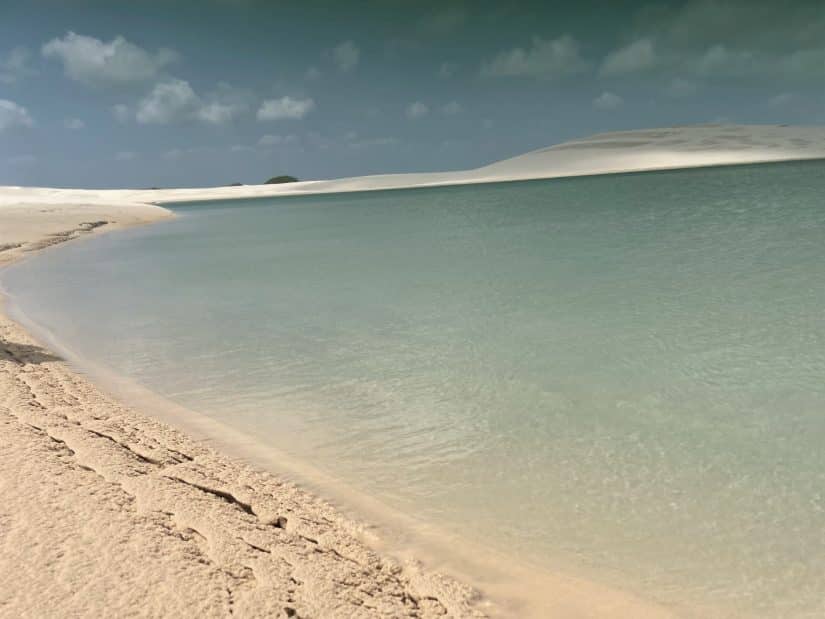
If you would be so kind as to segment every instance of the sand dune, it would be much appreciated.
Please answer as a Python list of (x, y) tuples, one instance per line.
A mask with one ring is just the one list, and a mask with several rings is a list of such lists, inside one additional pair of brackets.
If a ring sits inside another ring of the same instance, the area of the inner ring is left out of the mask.
[(800, 127), (769, 125), (702, 125), (606, 133), (541, 149), (475, 169), (449, 172), (377, 175), (327, 180), (307, 181), (277, 185), (251, 185), (227, 187), (149, 190), (86, 190), (18, 187), (0, 187), (0, 205), (36, 203), (43, 204), (106, 204), (149, 203), (158, 204), (198, 200), (211, 200), (404, 188), (494, 182), (708, 166), (825, 158), (825, 127)]

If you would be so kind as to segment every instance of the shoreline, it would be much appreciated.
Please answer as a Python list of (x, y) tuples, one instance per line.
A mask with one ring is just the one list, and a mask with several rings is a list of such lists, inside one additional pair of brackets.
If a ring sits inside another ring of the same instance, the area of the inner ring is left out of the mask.
[[(60, 613), (88, 615), (143, 606), (153, 616), (196, 614), (204, 616), (430, 616), (483, 617), (485, 603), (477, 591), (441, 573), (429, 571), (411, 560), (403, 564), (375, 551), (363, 541), (368, 526), (345, 517), (329, 503), (292, 483), (220, 452), (204, 442), (112, 399), (39, 342), (8, 315), (6, 300), (0, 303), (0, 382), (4, 396), (0, 408), (0, 443), (4, 464), (0, 483), (7, 504), (0, 512), (0, 585), (0, 609), (7, 613), (48, 615), (61, 603)], [(78, 222), (61, 231), (29, 236), (21, 244), (4, 242), (0, 270), (29, 253), (92, 234), (150, 222), (143, 214), (117, 219), (108, 223)], [(102, 548), (91, 539), (98, 530), (106, 532)], [(74, 218), (87, 220), (85, 206), (75, 209)], [(84, 580), (81, 596), (74, 588), (74, 579)], [(169, 212), (159, 208), (152, 216), (162, 220)], [(53, 554), (57, 554), (62, 564), (56, 574)], [(149, 546), (150, 556), (135, 548)]]
[[(177, 417), (161, 414), (161, 405), (126, 392), (107, 395), (106, 381), (78, 374), (52, 342), (43, 348), (25, 327), (8, 315), (7, 303), (0, 304), (0, 334), (4, 348), (0, 363), (10, 370), (3, 375), (9, 395), (2, 407), (4, 435), (16, 419), (16, 438), (3, 437), (6, 444), (39, 442), (52, 448), (57, 444), (72, 454), (58, 460), (73, 473), (97, 474), (105, 485), (116, 484), (140, 509), (133, 515), (138, 519), (164, 517), (173, 521), (160, 526), (188, 544), (231, 546), (227, 539), (237, 530), (254, 530), (258, 540), (263, 534), (269, 547), (235, 535), (232, 557), (241, 552), (273, 555), (273, 545), (301, 543), (314, 553), (304, 568), (310, 571), (324, 593), (289, 607), (302, 616), (394, 616), (411, 612), (413, 617), (445, 614), (457, 617), (508, 616), (508, 610), (524, 616), (541, 616), (549, 610), (562, 616), (672, 616), (672, 612), (633, 594), (563, 574), (550, 574), (510, 565), (502, 568), (493, 552), (481, 559), (466, 552), (453, 563), (469, 560), (477, 569), (467, 570), (487, 578), (475, 578), (448, 568), (444, 573), (433, 571), (419, 560), (420, 545), (413, 518), (396, 520), (394, 528), (409, 538), (403, 552), (358, 518), (352, 519), (318, 496), (325, 496), (331, 484), (309, 482), (314, 475), (298, 470), (296, 484), (283, 475), (284, 463), (269, 450), (233, 449), (229, 441), (215, 441), (218, 423), (191, 411)], [(100, 207), (73, 206), (42, 209), (39, 214), (61, 221), (39, 226), (50, 232), (40, 238), (30, 233), (24, 243), (0, 253), (0, 269), (32, 253), (71, 240), (171, 217), (169, 211), (152, 206), (148, 212), (134, 211), (135, 205), (104, 207), (108, 220), (84, 221), (101, 214)], [(212, 511), (209, 524), (191, 523), (175, 511), (185, 494), (194, 495)], [(315, 553), (328, 554), (335, 560), (358, 564), (359, 578), (342, 587), (334, 575), (341, 566), (319, 566)], [(365, 611), (364, 600), (353, 602), (366, 586), (371, 600), (383, 594), (391, 603)], [(258, 597), (239, 614), (253, 617), (269, 608)], [(55, 487), (48, 501), (62, 501), (76, 489), (77, 481), (68, 487)], [(355, 511), (374, 514), (382, 510), (380, 504), (366, 496)], [(42, 395), (29, 384), (20, 388), (19, 380), (36, 376), (38, 385), (49, 385)], [(27, 475), (35, 486), (55, 473), (41, 470)], [(498, 603), (465, 583), (479, 581)], [(19, 531), (27, 537), (49, 536), (47, 531)], [(7, 580), (12, 564), (0, 569), (0, 584)], [(215, 515), (214, 510), (225, 510), (228, 503), (238, 513)], [(432, 547), (446, 540), (430, 531)], [(271, 515), (288, 499), (289, 508), (280, 515)], [(23, 588), (22, 583), (7, 583), (6, 591)], [(496, 582), (489, 568), (507, 575)], [(0, 485), (6, 492), (12, 480), (0, 478)], [(21, 439), (20, 427), (36, 434)], [(211, 431), (198, 432), (198, 424), (210, 426)], [(0, 608), (16, 602), (0, 598)], [(345, 504), (352, 505), (352, 493), (346, 492)], [(87, 560), (109, 561), (105, 554)], [(354, 606), (341, 609), (342, 598)], [(62, 405), (42, 406), (43, 399)], [(32, 611), (32, 606), (21, 606), (21, 612)], [(254, 479), (255, 485), (235, 480)], [(53, 233), (54, 226), (69, 228)], [(134, 473), (136, 463), (144, 470)], [(279, 585), (289, 588), (289, 579)]]
[(747, 125), (690, 125), (681, 126), (602, 133), (535, 150), (475, 168), (455, 171), (387, 174), (263, 185), (217, 186), (203, 188), (149, 189), (81, 189), (7, 186), (0, 187), (0, 204), (60, 204), (75, 203), (103, 205), (110, 204), (156, 205), (215, 200), (229, 200), (404, 189), (555, 179), (717, 167), (825, 160), (825, 126)]

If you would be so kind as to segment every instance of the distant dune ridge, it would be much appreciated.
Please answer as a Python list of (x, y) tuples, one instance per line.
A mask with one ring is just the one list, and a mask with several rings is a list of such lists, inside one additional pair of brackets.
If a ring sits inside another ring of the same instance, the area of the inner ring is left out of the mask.
[(694, 125), (688, 126), (604, 133), (547, 147), (471, 170), (429, 173), (390, 174), (323, 180), (225, 187), (149, 190), (90, 190), (0, 187), (0, 205), (33, 202), (130, 203), (170, 203), (184, 201), (374, 190), (521, 180), (707, 166), (825, 158), (825, 126), (805, 127), (778, 125)]

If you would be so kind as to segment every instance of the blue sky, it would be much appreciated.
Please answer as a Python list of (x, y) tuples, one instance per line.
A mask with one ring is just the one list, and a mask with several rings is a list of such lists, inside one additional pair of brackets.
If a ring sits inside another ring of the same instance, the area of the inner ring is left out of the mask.
[(529, 3), (368, 1), (354, 2), (273, 2), (230, 0), (120, 2), (33, 0), (24, 3), (0, 0), (0, 184), (94, 187), (192, 186), (260, 182), (277, 173), (310, 179), (376, 173), (469, 168), (593, 132), (677, 124), (717, 122), (819, 124), (825, 122), (825, 10), (821, 2), (726, 1)]

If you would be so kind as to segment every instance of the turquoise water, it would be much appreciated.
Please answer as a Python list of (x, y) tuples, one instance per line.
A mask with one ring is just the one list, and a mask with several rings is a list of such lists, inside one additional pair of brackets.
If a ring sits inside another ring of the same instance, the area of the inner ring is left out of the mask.
[(825, 163), (811, 162), (516, 183), (178, 206), (179, 219), (65, 246), (7, 270), (1, 281), (19, 309), (82, 356), (107, 365), (170, 399), (232, 425), (302, 459), (401, 510), (537, 563), (598, 574), (683, 608), (707, 606), (701, 616), (736, 614), (779, 617), (823, 616), (825, 608)]

